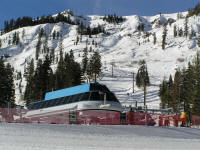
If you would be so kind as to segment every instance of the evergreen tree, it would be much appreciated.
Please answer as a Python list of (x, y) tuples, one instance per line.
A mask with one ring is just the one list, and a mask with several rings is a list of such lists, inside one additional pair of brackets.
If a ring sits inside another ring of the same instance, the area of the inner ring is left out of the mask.
[(167, 89), (167, 81), (164, 79), (166, 78), (164, 78), (161, 85), (160, 86), (159, 90), (159, 94), (161, 101), (161, 105), (162, 103), (161, 108), (165, 109), (164, 108), (166, 107), (167, 101), (166, 95)]
[(189, 62), (188, 67), (185, 71), (185, 69), (183, 69), (182, 74), (182, 79), (181, 94), (181, 98), (180, 105), (183, 111), (186, 112), (187, 116), (187, 120), (189, 121), (190, 120), (188, 115), (189, 115), (191, 111), (190, 109), (190, 105), (193, 104), (195, 98), (195, 94), (197, 82), (195, 81), (196, 79), (194, 70), (194, 66), (190, 65), (190, 64)]
[(79, 41), (79, 36), (77, 36), (76, 40), (75, 45), (77, 45)]
[(60, 36), (60, 32), (58, 31), (56, 35), (57, 39), (58, 40)]
[(172, 106), (172, 102), (173, 104), (172, 99), (172, 92), (173, 88), (172, 90), (173, 86), (173, 82), (172, 77), (170, 74), (169, 81), (168, 79), (166, 90), (164, 94), (165, 100), (165, 106), (167, 106), (167, 108), (173, 107)]
[(171, 107), (176, 111), (178, 111), (179, 107), (180, 99), (180, 94), (181, 90), (180, 92), (181, 86), (181, 73), (178, 71), (176, 71), (174, 78), (174, 82), (172, 86), (173, 86), (172, 89), (171, 97), (172, 97), (171, 101), (169, 106)]
[(20, 34), (16, 32), (13, 34), (13, 38), (12, 43), (14, 45), (18, 45), (20, 40), (19, 35)]
[(156, 33), (154, 33), (153, 36), (153, 42), (155, 46), (157, 40), (156, 35)]
[(63, 85), (63, 80), (66, 78), (64, 77), (65, 75), (64, 60), (63, 55), (63, 42), (62, 37), (59, 42), (59, 52), (60, 50), (59, 58), (60, 58), (58, 63), (56, 72), (55, 76), (56, 78), (55, 85), (55, 89), (60, 89), (64, 88), (66, 83), (64, 84)]
[(146, 26), (142, 23), (140, 23), (138, 27), (137, 26), (138, 31), (144, 31), (145, 27)]
[(81, 84), (81, 78), (82, 74), (81, 71), (81, 67), (79, 63), (75, 62), (74, 57), (73, 51), (71, 50), (70, 49), (70, 53), (69, 57), (70, 55), (70, 60), (71, 64), (70, 64), (72, 72), (72, 86), (75, 86)]
[(191, 31), (189, 35), (189, 39), (191, 39), (196, 36), (196, 34), (192, 26), (191, 27)]
[(13, 45), (16, 44), (16, 40), (17, 36), (16, 35), (16, 31), (13, 35), (12, 45), (13, 43)]
[(147, 68), (146, 63), (143, 59), (141, 62), (140, 60), (140, 68), (138, 69), (138, 73), (136, 75), (136, 85), (139, 87), (144, 87), (144, 85), (148, 86), (150, 84)]
[(51, 80), (51, 74), (52, 76), (53, 72), (51, 68), (51, 61), (49, 56), (48, 53), (45, 57), (45, 59), (42, 65), (42, 71), (41, 78), (42, 82), (40, 82), (44, 85), (42, 85), (42, 89), (43, 93), (42, 94), (42, 98), (44, 98), (46, 92), (47, 92), (51, 91), (52, 87), (51, 86), (51, 82), (50, 78)]
[(200, 46), (200, 33), (197, 38), (197, 44), (199, 48)]
[(138, 71), (136, 75), (136, 85), (139, 87), (143, 86), (142, 85), (142, 83), (140, 75), (139, 68)]
[(82, 66), (82, 71), (85, 75), (87, 69), (88, 63), (88, 53), (87, 48), (84, 48), (83, 53)]
[(19, 34), (19, 32), (17, 32), (16, 38), (17, 36), (16, 41), (16, 45), (18, 45), (20, 41)]
[(52, 34), (54, 41), (56, 38), (56, 31), (54, 29), (53, 36)]
[(6, 86), (7, 91), (6, 89), (7, 92), (5, 96), (6, 96), (5, 101), (6, 99), (7, 103), (8, 101), (11, 108), (15, 107), (15, 93), (14, 78), (14, 67), (13, 69), (9, 63), (6, 65), (6, 75), (7, 73), (6, 78), (7, 88)]
[(26, 100), (26, 105), (27, 105), (31, 102), (35, 100), (34, 97), (35, 99), (34, 94), (34, 83), (35, 85), (34, 80), (34, 60), (32, 59), (30, 63), (27, 64), (27, 69), (26, 67), (24, 75), (27, 82), (26, 85), (24, 96), (25, 102)]
[(186, 36), (187, 38), (188, 34), (188, 17), (185, 18), (184, 29), (184, 36)]
[(42, 27), (39, 31), (39, 38), (41, 39), (44, 34), (44, 32), (45, 32), (43, 28)]
[(200, 4), (199, 3), (193, 8), (188, 10), (188, 15), (186, 16), (190, 17), (196, 15), (197, 17), (200, 13)]
[[(197, 94), (200, 94), (200, 54), (198, 51), (194, 60), (194, 80), (195, 78), (194, 83), (195, 83), (194, 86), (194, 98), (192, 102), (193, 106), (192, 104), (192, 113), (196, 115), (199, 115), (200, 113), (200, 104), (199, 106), (200, 102), (199, 95)], [(185, 109), (188, 109), (189, 106), (190, 108), (189, 104), (186, 103), (185, 105)]]
[(8, 21), (5, 21), (4, 24), (4, 33), (10, 32), (9, 31), (9, 25)]
[[(200, 100), (199, 96), (200, 92), (200, 79), (198, 75), (198, 79), (196, 84), (196, 88), (194, 94), (194, 98), (192, 108), (192, 114), (200, 116)], [(190, 104), (188, 107), (186, 106), (187, 109), (190, 109)]]
[(47, 56), (46, 54), (45, 59), (43, 63), (42, 60), (39, 59), (37, 65), (37, 67), (35, 71), (34, 78), (34, 85), (35, 83), (34, 90), (34, 94), (35, 92), (34, 99), (36, 100), (40, 100), (44, 99), (45, 94), (47, 91), (51, 91), (52, 89), (52, 87), (50, 87), (51, 83), (50, 78), (51, 80), (52, 71), (51, 66), (50, 68), (51, 63), (50, 59), (48, 55)]
[(48, 41), (49, 38), (47, 34), (45, 37), (45, 40), (43, 44), (43, 53), (48, 53), (49, 52)]
[(90, 82), (93, 77), (92, 66), (92, 62), (93, 64), (92, 59), (89, 59), (89, 60), (86, 72), (87, 72), (87, 77), (88, 81), (86, 82)]
[(173, 87), (173, 82), (171, 74), (168, 81), (165, 80), (165, 77), (161, 85), (160, 86), (159, 95), (161, 99), (161, 105), (162, 103), (161, 107), (164, 108), (168, 108), (172, 107), (173, 103), (172, 99)]
[(144, 89), (144, 106), (146, 106), (146, 87), (149, 86), (150, 83), (147, 69), (146, 63), (143, 59), (140, 63), (140, 67), (136, 76), (136, 85), (139, 87), (143, 87)]
[(177, 37), (177, 28), (175, 24), (174, 27), (174, 37)]
[(5, 83), (6, 79), (6, 70), (5, 65), (3, 59), (3, 57), (1, 57), (0, 60), (0, 94), (1, 92), (0, 97), (0, 107), (6, 107), (7, 105), (7, 101), (6, 103), (4, 96), (5, 98), (6, 92), (6, 81)]
[(38, 60), (41, 48), (42, 43), (41, 38), (42, 37), (38, 36), (38, 41), (36, 46), (36, 50), (35, 59)]
[(179, 37), (182, 37), (183, 36), (183, 32), (182, 28), (180, 28), (178, 33)]
[(162, 39), (162, 49), (164, 50), (166, 45), (166, 41), (167, 33), (167, 27), (168, 26), (164, 25)]
[(22, 34), (22, 38), (24, 41), (25, 35), (25, 29), (23, 29)]
[(55, 75), (55, 89), (60, 89), (69, 87), (81, 84), (81, 69), (80, 64), (74, 61), (74, 58), (72, 50), (71, 49), (70, 54), (65, 54), (64, 60), (61, 59), (58, 64), (58, 66)]
[(50, 60), (54, 65), (55, 57), (55, 49), (53, 47), (50, 52)]
[[(170, 97), (172, 94), (173, 86), (173, 82), (171, 74), (169, 78), (167, 85), (168, 83), (169, 92)], [(171, 104), (169, 103), (173, 103), (169, 101), (172, 99), (169, 99), (168, 102), (168, 106), (173, 105)]]
[[(173, 84), (169, 84), (171, 79), (170, 78), (168, 82), (166, 85), (166, 81), (163, 81), (162, 85), (160, 85), (160, 89), (159, 93), (160, 99), (161, 97), (162, 106), (165, 107), (168, 100), (171, 100), (168, 106), (168, 107), (172, 107), (175, 111), (185, 111), (187, 115), (187, 120), (190, 121), (190, 113), (194, 114), (195, 115), (199, 115), (200, 105), (199, 101), (200, 101), (199, 97), (200, 91), (200, 55), (198, 52), (193, 62), (193, 64), (189, 63), (188, 64), (188, 68), (186, 69), (182, 69), (182, 71), (176, 71), (174, 78), (174, 82), (172, 87), (172, 92), (170, 92), (170, 85), (172, 85)], [(192, 110), (191, 108), (192, 105)]]
[(33, 78), (34, 84), (33, 93), (34, 93), (33, 97), (33, 101), (38, 101), (43, 99), (42, 96), (43, 91), (41, 91), (42, 87), (41, 81), (42, 67), (42, 60), (40, 59), (39, 58), (37, 64), (34, 74), (34, 80)]
[(63, 46), (63, 39), (61, 38), (59, 42), (59, 48), (60, 56), (59, 54), (60, 58), (60, 64), (61, 62), (63, 66), (63, 59), (64, 61), (63, 54), (63, 49), (64, 51)]
[(2, 40), (0, 38), (0, 50), (2, 47)]
[(14, 69), (10, 66), (12, 65), (8, 64), (5, 66), (3, 59), (2, 57), (0, 60), (0, 94), (1, 92), (0, 97), (0, 107), (4, 107), (2, 108), (9, 107), (13, 107), (11, 108), (15, 107), (15, 93), (14, 80), (13, 71)]
[(94, 76), (94, 80), (96, 83), (98, 76), (99, 78), (100, 72), (101, 74), (101, 69), (102, 65), (101, 62), (101, 58), (100, 54), (96, 51), (95, 51), (91, 58), (92, 62), (91, 60), (91, 64), (90, 64), (92, 68), (92, 72)]

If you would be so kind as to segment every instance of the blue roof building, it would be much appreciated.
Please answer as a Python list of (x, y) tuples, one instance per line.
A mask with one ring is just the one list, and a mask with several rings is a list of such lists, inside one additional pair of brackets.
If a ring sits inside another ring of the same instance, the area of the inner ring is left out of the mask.
[(84, 100), (103, 100), (102, 96), (100, 96), (100, 92), (107, 93), (109, 93), (105, 95), (107, 96), (107, 100), (114, 101), (118, 102), (118, 101), (115, 96), (106, 86), (101, 84), (97, 82), (92, 82), (94, 83), (90, 83), (76, 86), (68, 88), (50, 92), (46, 93), (45, 98), (44, 100), (30, 103), (29, 105), (29, 109), (39, 109), (61, 105), (65, 104), (72, 103)]
[(82, 85), (76, 86), (69, 88), (64, 89), (51, 92), (46, 93), (45, 98), (45, 100), (49, 100), (67, 96), (79, 94), (91, 91), (101, 91), (110, 92), (108, 88), (104, 85), (101, 84), (97, 82), (95, 82), (91, 83)]
[(49, 100), (58, 98), (68, 96), (77, 94), (82, 93), (89, 92), (90, 90), (90, 84), (86, 84), (82, 85), (76, 86), (73, 87), (64, 89), (51, 92), (46, 93), (45, 98), (45, 100)]

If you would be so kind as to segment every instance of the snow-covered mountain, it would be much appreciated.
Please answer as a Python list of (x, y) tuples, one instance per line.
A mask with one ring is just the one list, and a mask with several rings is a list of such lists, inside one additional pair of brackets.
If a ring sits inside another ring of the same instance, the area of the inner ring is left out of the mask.
[[(188, 30), (190, 34), (192, 30), (197, 33), (196, 36), (191, 38), (183, 36), (174, 37), (174, 26), (176, 25), (177, 29), (184, 29), (186, 12), (171, 14), (161, 14), (154, 16), (139, 16), (135, 15), (131, 16), (124, 16), (125, 20), (124, 22), (117, 24), (109, 23), (103, 20), (103, 16), (86, 16), (70, 15), (67, 11), (62, 13), (70, 17), (73, 21), (78, 20), (91, 27), (103, 26), (108, 34), (103, 34), (93, 35), (91, 39), (89, 36), (82, 36), (82, 41), (75, 44), (78, 35), (77, 30), (78, 26), (64, 23), (48, 24), (44, 24), (33, 26), (20, 28), (0, 36), (2, 43), (0, 51), (0, 56), (4, 55), (9, 56), (6, 60), (7, 62), (11, 63), (16, 71), (24, 73), (24, 69), (27, 63), (33, 58), (35, 59), (36, 46), (38, 39), (38, 33), (42, 27), (47, 35), (52, 35), (54, 31), (61, 33), (63, 38), (64, 52), (68, 52), (72, 49), (78, 62), (82, 61), (83, 50), (86, 46), (95, 50), (99, 50), (102, 57), (102, 62), (103, 66), (102, 70), (102, 74), (99, 82), (106, 84), (117, 96), (123, 105), (133, 105), (137, 100), (139, 105), (143, 103), (143, 91), (135, 86), (135, 93), (132, 93), (132, 72), (136, 74), (138, 69), (140, 60), (146, 60), (151, 84), (147, 89), (147, 103), (148, 107), (158, 108), (160, 101), (158, 95), (159, 85), (163, 79), (164, 75), (167, 79), (170, 74), (174, 73), (176, 68), (187, 67), (188, 62), (191, 61), (197, 50), (196, 42), (200, 27), (200, 16), (195, 16), (188, 18)], [(22, 91), (24, 91), (26, 82), (24, 78), (20, 84), (20, 80), (15, 80), (16, 88), (16, 103), (22, 104), (19, 85), (22, 85)], [(56, 56), (59, 54), (58, 48), (59, 44), (59, 40), (53, 39), (51, 36), (48, 41), (48, 46), (55, 49)], [(167, 37), (165, 50), (162, 50), (162, 46), (163, 24), (165, 24), (168, 23), (167, 28)], [(11, 40), (15, 32), (19, 32), (20, 44), (16, 45), (9, 45), (9, 40)], [(144, 25), (144, 31), (138, 31), (138, 26), (142, 24)], [(114, 64), (114, 76), (111, 75), (112, 65), (110, 64)], [(156, 44), (154, 44), (154, 32), (156, 36)], [(40, 54), (40, 58), (44, 58), (44, 54)], [(55, 68), (56, 64), (52, 64), (52, 68)], [(97, 45), (92, 44), (94, 40)]]

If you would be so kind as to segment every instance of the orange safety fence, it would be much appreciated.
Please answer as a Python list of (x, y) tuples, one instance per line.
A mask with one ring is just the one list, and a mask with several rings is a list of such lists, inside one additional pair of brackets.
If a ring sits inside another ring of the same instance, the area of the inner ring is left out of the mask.
[(134, 112), (127, 112), (126, 117), (126, 124), (137, 125), (152, 125), (152, 126), (156, 124), (155, 118), (153, 118), (151, 114), (146, 113)]
[(58, 124), (96, 124), (107, 125), (105, 124), (112, 125), (119, 125), (120, 123), (120, 112), (110, 111), (87, 110), (85, 111), (75, 111), (55, 112), (57, 111), (47, 113), (42, 110), (37, 110), (37, 113), (42, 112), (39, 115), (35, 113), (30, 114), (28, 110), (27, 109), (23, 109), (9, 108), (11, 109), (5, 108), (0, 108), (0, 122), (19, 123), (39, 123)]
[(26, 113), (28, 110), (24, 109), (11, 108), (7, 109), (9, 108), (0, 108), (0, 122), (23, 122), (24, 120), (22, 117), (22, 115)]
[(196, 126), (200, 127), (200, 116), (195, 116), (194, 114), (191, 118), (192, 125), (195, 126)]
[(181, 125), (180, 115), (174, 114), (164, 114), (148, 113), (132, 112), (128, 112), (126, 115), (126, 123), (129, 124), (135, 125), (139, 125), (160, 126), (173, 126), (177, 127)]

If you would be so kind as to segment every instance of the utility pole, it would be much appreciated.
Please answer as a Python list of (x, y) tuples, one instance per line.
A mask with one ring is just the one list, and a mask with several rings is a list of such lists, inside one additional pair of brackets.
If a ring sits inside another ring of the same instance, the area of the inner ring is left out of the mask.
[[(146, 82), (144, 81), (144, 109), (146, 107)], [(145, 80), (145, 79), (144, 79)]]
[(137, 99), (135, 102), (135, 106), (137, 109)]
[(10, 115), (10, 101), (7, 102), (8, 108), (8, 115)]
[(113, 72), (115, 64), (114, 60), (113, 59), (111, 63), (112, 67), (112, 79), (114, 75), (113, 76), (114, 73)]
[(134, 71), (133, 73), (133, 94), (134, 92)]
[(113, 68), (114, 64), (112, 62), (112, 79), (113, 77)]

